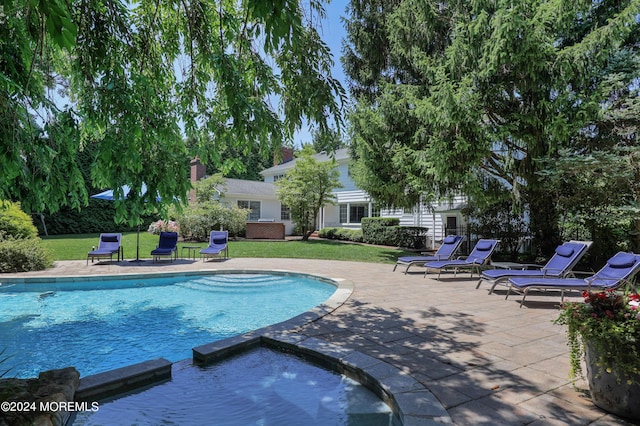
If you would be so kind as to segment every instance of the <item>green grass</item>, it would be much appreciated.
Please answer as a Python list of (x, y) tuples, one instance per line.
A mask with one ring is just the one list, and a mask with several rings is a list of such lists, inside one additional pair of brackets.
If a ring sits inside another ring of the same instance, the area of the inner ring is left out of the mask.
[[(339, 260), (380, 263), (395, 263), (397, 257), (412, 253), (390, 247), (381, 247), (362, 244), (355, 244), (329, 240), (289, 241), (252, 241), (240, 240), (229, 242), (229, 257), (279, 258), (294, 258)], [(55, 260), (85, 260), (88, 252), (98, 244), (99, 234), (79, 234), (42, 237), (43, 243), (51, 252)], [(140, 258), (150, 258), (150, 252), (157, 246), (158, 236), (144, 232), (140, 232)], [(136, 255), (136, 232), (123, 233), (122, 243), (126, 259), (134, 259)], [(179, 242), (179, 256), (183, 255), (181, 247), (185, 245), (197, 245), (205, 247), (207, 243), (185, 243)]]

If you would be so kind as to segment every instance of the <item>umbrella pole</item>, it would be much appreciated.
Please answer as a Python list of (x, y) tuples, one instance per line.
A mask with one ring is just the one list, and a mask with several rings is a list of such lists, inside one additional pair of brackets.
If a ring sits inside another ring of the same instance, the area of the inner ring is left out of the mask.
[(138, 224), (136, 238), (136, 256), (135, 260), (131, 260), (130, 262), (134, 262), (138, 263), (144, 261), (139, 258), (139, 248), (140, 244), (139, 242), (140, 228), (140, 224)]
[(136, 261), (140, 261), (139, 256), (139, 240), (140, 228), (140, 224), (138, 224), (137, 231), (137, 238), (136, 257)]

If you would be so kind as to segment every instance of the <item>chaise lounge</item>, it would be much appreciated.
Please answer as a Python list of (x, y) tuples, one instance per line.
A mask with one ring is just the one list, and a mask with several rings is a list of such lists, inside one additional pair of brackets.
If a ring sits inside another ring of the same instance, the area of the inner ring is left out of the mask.
[(407, 256), (398, 258), (396, 264), (393, 269), (394, 272), (399, 265), (406, 265), (406, 268), (404, 272), (406, 274), (411, 266), (422, 266), (426, 263), (432, 261), (441, 261), (450, 260), (451, 258), (459, 248), (463, 240), (463, 236), (452, 235), (444, 238), (441, 245), (434, 255), (426, 256)]
[(513, 291), (523, 295), (520, 305), (521, 308), (526, 297), (531, 290), (559, 290), (561, 293), (561, 301), (564, 301), (564, 295), (566, 291), (602, 290), (611, 289), (615, 289), (630, 281), (640, 269), (640, 255), (630, 253), (620, 252), (608, 260), (606, 265), (595, 274), (584, 279), (572, 278), (513, 278), (509, 279), (509, 288), (505, 300)]
[(484, 265), (488, 264), (500, 240), (488, 239), (480, 239), (477, 243), (471, 253), (465, 258), (462, 257), (454, 260), (445, 261), (429, 262), (424, 265), (425, 269), (424, 278), (431, 269), (439, 270), (437, 279), (439, 279), (442, 271), (450, 270), (454, 270), (454, 278), (459, 270), (464, 269), (469, 270), (473, 278), (474, 271), (476, 271), (480, 274), (481, 269)]
[(520, 269), (516, 269), (512, 265), (510, 269), (492, 269), (483, 271), (477, 284), (476, 288), (477, 290), (484, 281), (492, 286), (489, 291), (490, 295), (497, 285), (509, 286), (508, 282), (509, 278), (521, 277), (538, 278), (563, 278), (573, 276), (572, 270), (589, 248), (592, 242), (578, 241), (569, 241), (557, 247), (554, 254), (545, 265), (539, 265), (523, 264)]
[(117, 261), (124, 260), (123, 249), (121, 245), (121, 241), (122, 235), (119, 233), (104, 233), (100, 235), (98, 248), (87, 253), (87, 265), (90, 258), (93, 264), (94, 259), (109, 258), (112, 262), (113, 254), (117, 254)]
[(178, 232), (160, 232), (159, 242), (157, 248), (151, 251), (151, 253), (154, 262), (162, 257), (169, 257), (170, 260), (177, 260), (177, 252)]
[(211, 231), (210, 234), (209, 246), (199, 251), (203, 262), (206, 258), (215, 257), (220, 257), (224, 252), (224, 258), (227, 259), (228, 257), (228, 231)]

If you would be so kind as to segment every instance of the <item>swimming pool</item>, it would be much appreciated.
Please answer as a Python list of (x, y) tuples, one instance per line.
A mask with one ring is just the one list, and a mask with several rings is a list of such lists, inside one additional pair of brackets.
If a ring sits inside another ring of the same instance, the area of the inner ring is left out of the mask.
[(0, 286), (0, 348), (9, 359), (0, 364), (0, 372), (8, 370), (7, 377), (34, 377), (41, 371), (74, 365), (85, 376), (158, 357), (174, 361), (191, 357), (191, 347), (219, 340), (283, 321), (309, 310), (325, 301), (336, 291), (336, 285), (312, 277), (293, 274), (214, 274), (156, 277), (149, 276), (105, 279), (89, 279), (5, 285)]

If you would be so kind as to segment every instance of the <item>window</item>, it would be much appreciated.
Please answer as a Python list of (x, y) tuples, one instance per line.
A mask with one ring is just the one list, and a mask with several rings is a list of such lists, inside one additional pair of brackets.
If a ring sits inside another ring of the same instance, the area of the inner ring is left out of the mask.
[(290, 213), (290, 209), (288, 206), (284, 205), (281, 204), (281, 220), (290, 220), (291, 218)]
[(349, 223), (361, 223), (362, 217), (368, 217), (368, 204), (350, 204), (349, 209)]
[(274, 175), (273, 178), (274, 182), (276, 182), (284, 178), (285, 176), (285, 174), (281, 174), (277, 175)]
[[(370, 208), (370, 203), (344, 203), (339, 205), (340, 213), (340, 222), (343, 224), (358, 224), (362, 222), (362, 218), (372, 216), (380, 216), (379, 208)], [(371, 215), (369, 214), (371, 209)]]
[(241, 208), (249, 209), (251, 210), (248, 216), (247, 221), (256, 221), (260, 219), (261, 215), (261, 206), (260, 201), (254, 201), (238, 200), (237, 205)]
[(340, 223), (346, 223), (348, 222), (348, 218), (347, 214), (348, 210), (348, 204), (340, 204)]

